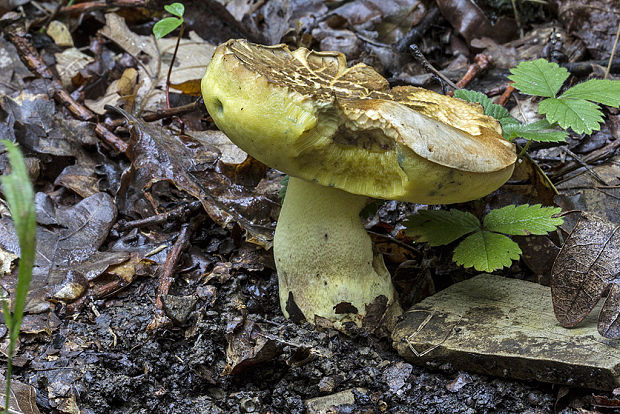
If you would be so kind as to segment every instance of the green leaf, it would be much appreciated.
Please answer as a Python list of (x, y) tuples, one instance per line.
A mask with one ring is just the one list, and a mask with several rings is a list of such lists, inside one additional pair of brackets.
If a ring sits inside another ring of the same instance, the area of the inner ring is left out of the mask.
[(603, 116), (598, 105), (584, 99), (573, 99), (563, 98), (559, 99), (553, 98), (549, 98), (539, 102), (538, 112), (546, 115), (547, 119), (550, 123), (557, 123), (564, 129), (571, 127), (575, 132), (582, 134), (583, 133), (590, 134), (595, 130), (599, 130), (600, 126), (599, 124), (603, 122)]
[(286, 194), (289, 182), (289, 178), (291, 178), (287, 175), (286, 175), (281, 179), (280, 183), (282, 187), (281, 188), (278, 195), (281, 202), (281, 203), (284, 201)]
[(406, 224), (406, 234), (416, 238), (422, 242), (427, 242), (432, 246), (448, 244), (467, 234), (480, 229), (480, 223), (478, 219), (470, 213), (453, 209), (449, 211), (441, 210), (423, 210), (414, 215), (410, 216)]
[(3, 192), (11, 213), (20, 248), (20, 256), (17, 285), (15, 291), (12, 315), (6, 300), (2, 300), (3, 315), (9, 332), (9, 345), (6, 351), (7, 359), (5, 400), (5, 408), (9, 406), (9, 397), (11, 393), (12, 360), (20, 329), (27, 295), (31, 279), (35, 256), (36, 244), (36, 220), (34, 202), (34, 193), (21, 152), (13, 142), (6, 140), (0, 140), (7, 150), (11, 169), (10, 174), (1, 176), (0, 180)]
[(518, 206), (512, 205), (490, 211), (484, 218), (483, 223), (483, 228), (490, 231), (514, 235), (543, 235), (555, 230), (555, 228), (563, 223), (563, 219), (551, 216), (561, 213), (561, 208), (547, 207), (542, 207), (540, 204), (532, 205), (523, 204)]
[(551, 124), (545, 119), (544, 119), (528, 124), (515, 123), (503, 126), (505, 139), (512, 140), (519, 137), (529, 140), (543, 142), (559, 142), (564, 141), (568, 135), (567, 131), (553, 130)]
[(511, 123), (517, 123), (518, 121), (510, 115), (510, 113), (503, 107), (492, 102), (492, 100), (482, 93), (476, 91), (464, 89), (454, 91), (454, 96), (461, 99), (471, 102), (476, 102), (481, 104), (484, 110), (486, 115), (491, 116), (498, 120), (504, 128), (504, 123), (510, 124)]
[(164, 5), (164, 9), (170, 13), (171, 14), (180, 18), (182, 18), (184, 14), (184, 5), (181, 3), (176, 2), (169, 5)]
[(614, 107), (620, 107), (620, 81), (614, 80), (592, 79), (576, 85), (570, 88), (559, 97), (560, 99), (564, 98), (583, 99)]
[(549, 62), (544, 59), (533, 60), (535, 61), (521, 62), (517, 67), (510, 70), (512, 74), (508, 78), (514, 82), (513, 86), (521, 92), (526, 94), (547, 97), (555, 97), (564, 82), (569, 76), (569, 72), (564, 68), (559, 67), (556, 63)]
[(500, 268), (510, 266), (513, 260), (518, 260), (522, 252), (517, 243), (513, 241), (507, 236), (487, 231), (479, 231), (465, 238), (454, 250), (453, 260), (459, 265), (466, 267), (473, 267), (478, 271), (491, 272)]
[(153, 27), (153, 33), (158, 40), (162, 38), (173, 31), (183, 23), (181, 19), (174, 17), (168, 17), (163, 19), (156, 23)]
[(35, 255), (36, 239), (36, 220), (34, 202), (34, 193), (21, 152), (14, 143), (6, 140), (0, 140), (8, 152), (8, 158), (11, 165), (11, 173), (0, 177), (3, 192), (8, 204), (20, 246), (20, 256), (18, 280), (15, 296), (13, 314), (14, 312), (13, 328), (19, 330), (27, 292), (29, 287)]

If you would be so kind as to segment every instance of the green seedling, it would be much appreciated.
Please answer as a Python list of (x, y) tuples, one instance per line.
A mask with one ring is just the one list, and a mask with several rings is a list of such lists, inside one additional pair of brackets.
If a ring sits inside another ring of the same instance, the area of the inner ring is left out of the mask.
[(167, 17), (162, 19), (153, 26), (153, 34), (155, 35), (156, 39), (160, 39), (167, 35), (179, 27), (183, 25), (184, 22), (183, 17), (185, 9), (183, 4), (179, 3), (172, 3), (172, 4), (164, 6), (164, 9), (175, 17)]
[(6, 140), (0, 140), (8, 152), (8, 156), (12, 171), (10, 174), (0, 177), (3, 193), (10, 210), (15, 230), (18, 237), (20, 249), (20, 257), (18, 273), (18, 280), (13, 301), (13, 308), (12, 313), (7, 298), (2, 298), (2, 306), (4, 319), (9, 335), (9, 344), (7, 353), (6, 389), (5, 393), (4, 414), (9, 412), (9, 401), (11, 393), (12, 360), (18, 338), (35, 258), (36, 238), (36, 223), (33, 190), (21, 152), (15, 144)]
[[(546, 118), (529, 124), (523, 124), (510, 115), (506, 109), (494, 103), (485, 95), (479, 92), (468, 90), (455, 90), (455, 97), (481, 104), (486, 114), (495, 118), (501, 123), (505, 138), (511, 141), (518, 137), (531, 141), (562, 142), (569, 133), (556, 127), (569, 128), (578, 133), (589, 133), (600, 128), (603, 116), (598, 104), (616, 107), (620, 106), (620, 81), (593, 79), (572, 87), (557, 96), (569, 74), (567, 70), (543, 59), (533, 61), (524, 62), (512, 69), (510, 79), (514, 82), (513, 86), (523, 93), (547, 98), (539, 102), (539, 113)], [(520, 205), (493, 210), (485, 216), (482, 223), (472, 214), (458, 210), (442, 211), (423, 211), (409, 218), (407, 233), (421, 241), (426, 241), (432, 246), (449, 244), (467, 235), (455, 248), (453, 258), (456, 263), (465, 267), (473, 267), (479, 271), (493, 271), (509, 265), (522, 254), (518, 245), (508, 235), (545, 234), (553, 230), (564, 221), (560, 218), (552, 217), (560, 212), (560, 208)]]
[(553, 217), (561, 212), (561, 208), (545, 207), (538, 205), (510, 205), (503, 208), (493, 210), (486, 215), (481, 223), (477, 217), (470, 213), (454, 209), (448, 211), (442, 210), (426, 210), (412, 216), (408, 219), (406, 233), (419, 241), (427, 242), (432, 246), (436, 246), (449, 244), (467, 235), (457, 246), (454, 251), (453, 259), (456, 263), (465, 267), (474, 267), (477, 271), (491, 272), (504, 267), (510, 266), (513, 260), (518, 260), (522, 252), (517, 243), (512, 240), (508, 235), (543, 235), (554, 230), (563, 223), (563, 218)]
[(178, 50), (185, 26), (183, 17), (185, 10), (183, 3), (172, 3), (172, 4), (164, 6), (164, 9), (175, 17), (167, 17), (156, 23), (153, 27), (153, 33), (156, 39), (160, 39), (173, 31), (177, 28), (180, 28), (172, 57), (167, 74), (166, 81), (166, 105), (169, 110), (170, 108), (170, 103), (169, 94), (171, 73)]
[(565, 92), (558, 96), (559, 91), (570, 74), (566, 69), (544, 59), (539, 59), (533, 61), (523, 62), (511, 70), (512, 75), (508, 77), (514, 82), (513, 86), (522, 93), (546, 98), (539, 102), (538, 112), (544, 115), (550, 125), (556, 124), (565, 129), (570, 128), (580, 134), (589, 134), (600, 129), (600, 125), (603, 121), (603, 115), (598, 103), (617, 108), (620, 104), (620, 81), (597, 79), (592, 79), (569, 88)]

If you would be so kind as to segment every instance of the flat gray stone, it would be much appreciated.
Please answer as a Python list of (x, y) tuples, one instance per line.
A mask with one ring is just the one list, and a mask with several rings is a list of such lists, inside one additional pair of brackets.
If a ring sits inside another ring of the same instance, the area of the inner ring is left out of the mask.
[(604, 338), (598, 334), (596, 325), (598, 313), (596, 309), (575, 329), (567, 329), (560, 326), (553, 313), (550, 289), (535, 283), (485, 274), (456, 284), (418, 303), (405, 313), (393, 331), (392, 338), (394, 346), (402, 357), (418, 365), (437, 366), (447, 363), (458, 369), (497, 376), (562, 384), (607, 390), (620, 386), (620, 341)]

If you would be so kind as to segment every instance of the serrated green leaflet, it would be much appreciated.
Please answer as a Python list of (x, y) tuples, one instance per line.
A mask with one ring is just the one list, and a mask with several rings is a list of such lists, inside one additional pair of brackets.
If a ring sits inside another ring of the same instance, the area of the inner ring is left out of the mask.
[(620, 81), (612, 80), (592, 79), (576, 85), (570, 88), (559, 97), (560, 99), (564, 98), (583, 99), (614, 107), (620, 106)]
[(173, 31), (180, 26), (184, 22), (180, 19), (175, 17), (168, 17), (163, 19), (156, 23), (153, 27), (153, 33), (158, 40), (162, 38)]
[(512, 141), (516, 138), (521, 137), (529, 140), (545, 142), (557, 142), (564, 141), (568, 135), (566, 131), (551, 130), (552, 127), (547, 120), (542, 120), (528, 124), (522, 124), (513, 117), (510, 114), (505, 108), (492, 102), (487, 96), (479, 92), (464, 89), (455, 91), (454, 96), (471, 102), (479, 102), (483, 107), (486, 115), (494, 117), (501, 123), (505, 138)]
[(512, 117), (508, 111), (503, 107), (494, 103), (484, 94), (476, 91), (463, 89), (454, 91), (454, 96), (461, 99), (471, 102), (476, 102), (481, 104), (484, 110), (486, 115), (491, 116), (498, 120), (504, 127), (504, 123), (517, 123), (518, 121)]
[(538, 107), (539, 113), (546, 115), (548, 121), (552, 123), (557, 123), (563, 128), (570, 128), (579, 133), (591, 134), (593, 130), (598, 130), (603, 120), (602, 113), (598, 105), (584, 99), (564, 99), (549, 98), (540, 102)]
[(569, 134), (565, 131), (555, 130), (551, 129), (551, 126), (547, 120), (543, 119), (529, 124), (522, 124), (518, 123), (503, 125), (504, 135), (507, 139), (512, 140), (519, 137), (529, 140), (543, 142), (559, 142), (564, 141)]
[(539, 59), (532, 61), (524, 62), (520, 63), (517, 67), (510, 70), (512, 74), (508, 78), (514, 82), (513, 86), (521, 92), (526, 94), (547, 97), (555, 97), (564, 82), (569, 77), (569, 72), (565, 69), (560, 67), (555, 63), (549, 62), (544, 59)]
[(543, 235), (555, 230), (555, 228), (563, 223), (563, 218), (556, 218), (551, 216), (561, 213), (561, 208), (547, 207), (543, 207), (539, 204), (535, 205), (511, 205), (490, 211), (484, 218), (483, 223), (483, 228), (490, 231), (503, 233), (511, 235), (526, 235), (530, 234), (539, 235)]
[(407, 228), (405, 232), (409, 235), (418, 239), (418, 241), (427, 242), (432, 246), (436, 246), (448, 244), (469, 233), (480, 230), (480, 223), (478, 219), (470, 213), (453, 209), (449, 211), (441, 210), (421, 211), (409, 218), (406, 224)]
[(182, 17), (184, 14), (184, 5), (180, 3), (176, 2), (169, 5), (165, 5), (164, 8), (167, 11), (171, 14), (178, 17)]
[(518, 260), (522, 252), (518, 245), (507, 236), (487, 231), (479, 231), (467, 237), (458, 245), (454, 251), (453, 259), (457, 264), (466, 267), (473, 267), (478, 271), (491, 272), (500, 268), (510, 266), (513, 260)]

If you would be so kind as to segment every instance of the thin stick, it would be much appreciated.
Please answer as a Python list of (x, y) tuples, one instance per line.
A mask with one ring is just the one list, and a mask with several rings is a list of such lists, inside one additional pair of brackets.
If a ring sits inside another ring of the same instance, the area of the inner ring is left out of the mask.
[(618, 23), (618, 28), (617, 32), (612, 49), (608, 64), (605, 72), (604, 79), (608, 79), (607, 78), (610, 72), (615, 52), (618, 42), (620, 35), (620, 19)]
[(180, 42), (184, 31), (184, 23), (182, 23), (180, 27), (178, 36), (177, 40), (171, 61), (169, 67), (166, 80), (166, 104), (168, 109), (170, 109), (169, 95), (169, 91), (171, 74), (174, 62), (175, 61)]
[(190, 213), (197, 213), (202, 207), (201, 201), (195, 201), (188, 204), (184, 204), (172, 210), (141, 219), (130, 221), (119, 220), (115, 226), (116, 230), (121, 231), (129, 230), (135, 228), (140, 228), (152, 225), (156, 225), (171, 222), (171, 221), (184, 220), (188, 217)]
[(149, 122), (157, 121), (158, 120), (186, 114), (202, 108), (204, 107), (204, 102), (201, 97), (195, 101), (195, 102), (181, 106), (177, 107), (173, 107), (168, 109), (157, 110), (156, 112), (145, 115), (142, 117), (144, 121)]
[(189, 244), (190, 238), (196, 226), (196, 222), (194, 221), (183, 225), (176, 240), (168, 254), (159, 279), (159, 283), (157, 291), (154, 314), (153, 318), (147, 327), (147, 332), (152, 332), (166, 325), (169, 321), (168, 317), (164, 314), (162, 296), (167, 294), (174, 281), (174, 272), (183, 252)]
[(438, 77), (449, 86), (454, 89), (459, 89), (456, 84), (455, 84), (438, 70), (432, 66), (424, 56), (416, 44), (412, 44), (409, 46), (410, 52), (414, 58), (423, 66), (425, 70), (433, 74)]
[(565, 151), (576, 161), (582, 166), (597, 180), (602, 184), (606, 186), (610, 185), (597, 173), (579, 156), (567, 148), (564, 148), (564, 152)]

